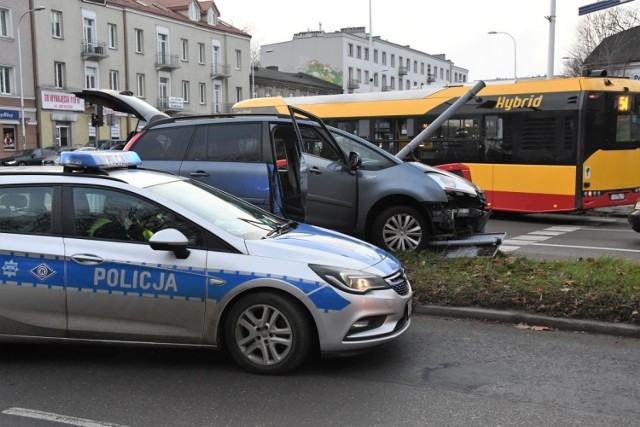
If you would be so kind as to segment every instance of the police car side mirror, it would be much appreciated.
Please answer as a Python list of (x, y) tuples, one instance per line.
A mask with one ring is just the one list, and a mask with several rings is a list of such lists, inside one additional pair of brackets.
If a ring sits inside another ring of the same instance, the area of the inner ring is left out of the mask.
[(149, 240), (150, 247), (154, 250), (165, 251), (173, 251), (177, 259), (187, 259), (190, 253), (187, 248), (188, 240), (185, 235), (176, 229), (169, 228), (167, 229), (161, 230), (155, 233)]

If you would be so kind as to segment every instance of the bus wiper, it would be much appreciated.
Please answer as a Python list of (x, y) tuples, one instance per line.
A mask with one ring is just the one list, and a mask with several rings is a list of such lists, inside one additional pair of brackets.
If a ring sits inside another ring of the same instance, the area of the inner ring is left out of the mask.
[(281, 224), (275, 225), (273, 229), (267, 233), (268, 234), (264, 237), (267, 238), (275, 235), (279, 235), (284, 233), (294, 228), (297, 224), (297, 222), (293, 220), (287, 220), (287, 221)]

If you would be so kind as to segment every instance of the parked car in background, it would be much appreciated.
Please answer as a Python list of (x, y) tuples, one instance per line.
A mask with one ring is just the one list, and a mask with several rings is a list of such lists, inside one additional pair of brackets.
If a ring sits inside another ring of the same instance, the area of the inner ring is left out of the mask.
[(126, 140), (105, 139), (103, 140), (92, 140), (86, 143), (85, 146), (92, 147), (98, 149), (105, 150), (111, 149), (115, 146), (121, 145), (122, 147), (126, 144)]
[(47, 148), (37, 148), (33, 149), (28, 149), (15, 152), (13, 155), (0, 159), (0, 165), (7, 166), (41, 165), (44, 158), (58, 155), (55, 150)]
[(47, 157), (42, 160), (42, 165), (58, 165), (59, 163), (61, 153), (67, 151), (74, 151), (78, 150), (83, 151), (97, 150), (93, 147), (89, 146), (75, 147), (63, 146), (61, 147), (57, 147), (56, 152), (57, 150), (57, 155)]
[(634, 207), (632, 211), (628, 216), (628, 221), (630, 224), (633, 230), (640, 233), (640, 202), (639, 202), (634, 205)]

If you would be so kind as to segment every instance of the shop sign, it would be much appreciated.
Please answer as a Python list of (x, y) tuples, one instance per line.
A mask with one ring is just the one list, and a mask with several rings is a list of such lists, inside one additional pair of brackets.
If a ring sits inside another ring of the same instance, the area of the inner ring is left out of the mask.
[(79, 98), (72, 94), (61, 92), (43, 90), (41, 94), (42, 98), (42, 109), (60, 110), (85, 111), (85, 104), (83, 99)]

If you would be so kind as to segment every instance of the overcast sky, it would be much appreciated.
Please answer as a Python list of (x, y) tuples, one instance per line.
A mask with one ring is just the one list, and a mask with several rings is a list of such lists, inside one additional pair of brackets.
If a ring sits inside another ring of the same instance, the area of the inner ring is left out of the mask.
[[(322, 0), (312, 1), (290, 0), (214, 0), (224, 21), (252, 34), (252, 49), (264, 44), (288, 41), (298, 32), (322, 30), (332, 32), (345, 27), (365, 27), (369, 31), (369, 4), (371, 3), (373, 35), (397, 44), (406, 45), (429, 54), (443, 53), (458, 66), (469, 69), (469, 80), (504, 78), (512, 78), (514, 73), (513, 49), (515, 44), (507, 34), (488, 35), (488, 31), (508, 32), (515, 40), (517, 55), (516, 68), (519, 77), (545, 75), (548, 67), (549, 37), (550, 22), (545, 18), (551, 11), (551, 0)], [(576, 39), (576, 28), (579, 22), (578, 8), (598, 0), (556, 0), (555, 48), (554, 74), (562, 74), (562, 57), (567, 56)], [(640, 2), (633, 1), (618, 8), (640, 7)]]

